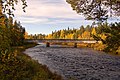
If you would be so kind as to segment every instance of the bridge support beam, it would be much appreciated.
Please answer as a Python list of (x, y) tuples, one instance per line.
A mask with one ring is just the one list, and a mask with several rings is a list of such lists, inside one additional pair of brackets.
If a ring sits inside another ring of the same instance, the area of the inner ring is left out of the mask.
[(74, 48), (77, 48), (77, 43), (74, 43)]
[(48, 41), (46, 44), (46, 47), (50, 47), (50, 43)]

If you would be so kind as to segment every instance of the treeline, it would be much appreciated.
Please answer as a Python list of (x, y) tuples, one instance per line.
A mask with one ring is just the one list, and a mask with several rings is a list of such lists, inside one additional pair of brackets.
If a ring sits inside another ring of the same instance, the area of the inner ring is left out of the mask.
[(108, 52), (117, 53), (115, 54), (120, 54), (120, 22), (116, 23), (118, 22), (113, 23), (109, 24), (105, 23), (98, 25), (97, 29), (98, 28), (97, 34), (98, 33), (97, 35), (93, 35), (93, 38), (96, 40), (102, 41), (102, 44), (105, 45), (104, 51)]
[(52, 31), (52, 33), (47, 35), (43, 34), (39, 34), (31, 35), (28, 36), (28, 39), (92, 39), (92, 34), (96, 34), (96, 28), (94, 27), (92, 27), (88, 25), (86, 28), (83, 26), (82, 26), (78, 29), (73, 29), (75, 28), (71, 29), (68, 27), (68, 29), (65, 29), (56, 31)]
[(14, 21), (16, 22), (13, 22), (13, 18), (11, 17), (8, 18), (6, 15), (1, 15), (0, 22), (0, 53), (2, 49), (3, 50), (9, 49), (9, 47), (14, 46), (22, 45), (24, 40), (25, 28), (21, 26), (20, 22)]
[(11, 79), (14, 80), (16, 76), (15, 74), (19, 74), (18, 73), (17, 71), (21, 69), (18, 69), (21, 62), (20, 58), (19, 60), (17, 55), (18, 53), (19, 52), (12, 47), (14, 46), (18, 46), (23, 44), (24, 40), (24, 38), (25, 28), (21, 26), (20, 22), (14, 21), (16, 22), (13, 22), (13, 18), (11, 17), (7, 17), (6, 15), (2, 14), (0, 14), (0, 79), (3, 80), (7, 80)]
[(49, 80), (47, 79), (54, 80), (62, 80), (60, 76), (54, 73), (51, 73), (49, 69), (47, 67), (40, 64), (36, 61), (31, 59), (31, 58), (26, 55), (22, 53), (26, 48), (33, 47), (37, 44), (35, 43), (30, 43), (24, 42), (25, 36), (26, 38), (25, 33), (26, 35), (25, 30), (25, 28), (21, 26), (20, 22), (14, 21), (16, 22), (13, 22), (13, 18), (11, 17), (7, 17), (7, 16), (2, 14), (1, 16), (0, 14), (0, 80), (40, 80), (38, 79), (43, 80)]
[(99, 45), (95, 47), (100, 47), (101, 45), (102, 50), (104, 50), (108, 52), (120, 52), (120, 22), (116, 23), (118, 22), (109, 24), (106, 22), (104, 23), (102, 23), (90, 26), (91, 25), (86, 26), (82, 26), (78, 29), (70, 29), (68, 26), (68, 29), (65, 29), (56, 31), (52, 31), (52, 33), (47, 35), (41, 34), (29, 35), (27, 39), (94, 39), (98, 41), (101, 41), (101, 43), (97, 44)]
[(68, 29), (58, 30), (59, 31), (54, 30), (56, 31), (52, 31), (52, 33), (47, 35), (43, 34), (38, 34), (32, 35), (32, 34), (27, 36), (29, 37), (26, 39), (93, 39), (93, 35), (97, 35), (99, 32), (100, 31), (99, 28), (92, 26), (88, 25), (86, 26), (82, 26), (78, 29), (74, 29), (76, 28), (70, 29), (68, 26)]
[(45, 39), (46, 35), (44, 34), (34, 34), (36, 35), (30, 34), (32, 35), (26, 35), (25, 39)]

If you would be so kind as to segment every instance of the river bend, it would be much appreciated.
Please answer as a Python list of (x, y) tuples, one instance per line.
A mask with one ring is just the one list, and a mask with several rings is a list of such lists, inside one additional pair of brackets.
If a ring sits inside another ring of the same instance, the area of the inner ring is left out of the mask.
[(64, 77), (65, 80), (120, 80), (120, 57), (116, 56), (109, 55), (104, 53), (104, 52), (97, 51), (87, 48), (67, 48), (54, 45), (50, 47), (46, 48), (44, 44), (42, 44), (35, 47), (27, 49), (24, 53), (28, 55), (34, 59), (39, 61), (38, 62), (44, 65), (47, 65), (51, 71), (56, 72)]

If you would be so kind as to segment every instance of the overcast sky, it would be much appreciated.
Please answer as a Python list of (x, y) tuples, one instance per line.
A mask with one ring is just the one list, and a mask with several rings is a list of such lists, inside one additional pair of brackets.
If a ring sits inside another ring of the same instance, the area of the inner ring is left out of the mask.
[(30, 34), (37, 34), (41, 33), (44, 34), (48, 34), (52, 32), (53, 31), (63, 29), (67, 29), (68, 27), (73, 28), (78, 28), (82, 25), (92, 24), (91, 23), (93, 22), (91, 21), (84, 20), (84, 18), (80, 15), (79, 15), (74, 11), (72, 9), (69, 4), (68, 5), (65, 1), (67, 0), (27, 0), (28, 7), (26, 9), (26, 13), (22, 12), (22, 11), (19, 6), (15, 7), (18, 9), (15, 11), (15, 15), (16, 17), (14, 18), (21, 22), (21, 24), (25, 27), (27, 32)]

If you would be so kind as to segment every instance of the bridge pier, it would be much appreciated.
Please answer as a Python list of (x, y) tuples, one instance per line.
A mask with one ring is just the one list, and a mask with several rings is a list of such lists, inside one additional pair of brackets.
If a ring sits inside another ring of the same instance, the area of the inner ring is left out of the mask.
[(50, 47), (50, 43), (48, 41), (46, 44), (46, 47)]
[(77, 48), (77, 43), (74, 43), (74, 48)]

